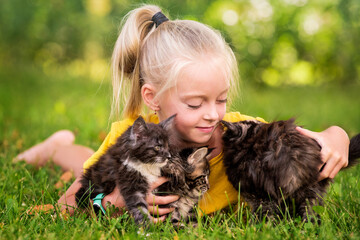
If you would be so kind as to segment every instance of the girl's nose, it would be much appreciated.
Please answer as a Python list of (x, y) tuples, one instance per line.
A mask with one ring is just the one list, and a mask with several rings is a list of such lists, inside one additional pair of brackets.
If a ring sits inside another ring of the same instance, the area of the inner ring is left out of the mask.
[(214, 121), (218, 120), (219, 116), (217, 109), (215, 105), (211, 105), (207, 110), (207, 111), (204, 116), (205, 119), (210, 121)]

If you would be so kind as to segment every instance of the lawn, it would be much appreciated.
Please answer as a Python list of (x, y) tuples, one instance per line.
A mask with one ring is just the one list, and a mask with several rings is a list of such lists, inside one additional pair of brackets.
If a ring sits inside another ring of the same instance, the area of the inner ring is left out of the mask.
[[(195, 230), (191, 225), (177, 231), (168, 223), (152, 226), (144, 232), (138, 229), (127, 215), (117, 218), (97, 220), (78, 214), (66, 220), (57, 214), (29, 214), (28, 210), (33, 206), (41, 204), (54, 204), (68, 186), (58, 190), (54, 186), (61, 174), (60, 168), (50, 163), (39, 169), (21, 163), (13, 164), (10, 160), (20, 152), (45, 138), (54, 131), (66, 128), (74, 131), (77, 136), (76, 143), (97, 149), (109, 128), (109, 114), (111, 94), (109, 81), (98, 82), (68, 75), (64, 70), (46, 74), (31, 68), (25, 67), (20, 70), (1, 69), (0, 76), (0, 239), (105, 239), (109, 238), (122, 239), (236, 239), (240, 238), (249, 239), (259, 238), (270, 239), (281, 239), (285, 238), (298, 239), (360, 239), (360, 233), (360, 166), (339, 173), (330, 188), (325, 200), (325, 206), (316, 208), (322, 219), (322, 225), (304, 223), (297, 219), (280, 220), (276, 223), (262, 221), (258, 222), (246, 221), (244, 217), (251, 219), (247, 209), (234, 213), (230, 211), (217, 213), (213, 216), (203, 217)], [(298, 124), (315, 131), (320, 131), (334, 124), (343, 127), (351, 137), (360, 131), (360, 85), (309, 87), (268, 88), (256, 86), (248, 86), (245, 81), (239, 98), (235, 99), (231, 109), (250, 115), (262, 117), (267, 120), (284, 119), (296, 117)]]

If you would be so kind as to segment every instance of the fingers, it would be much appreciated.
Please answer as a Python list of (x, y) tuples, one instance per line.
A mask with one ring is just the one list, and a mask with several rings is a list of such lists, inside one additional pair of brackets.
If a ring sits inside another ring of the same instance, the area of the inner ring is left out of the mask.
[(179, 198), (180, 197), (176, 195), (160, 196), (156, 196), (152, 194), (148, 194), (146, 200), (149, 205), (149, 206), (164, 205), (169, 204), (173, 202), (178, 200)]
[(166, 205), (171, 203), (179, 199), (179, 196), (174, 195), (164, 196), (156, 196), (152, 194), (149, 194), (146, 199), (148, 203), (148, 209), (151, 215), (156, 216), (167, 216), (165, 215), (174, 211), (174, 208), (162, 208), (158, 206), (161, 205)]
[(319, 180), (327, 178), (334, 178), (340, 170), (348, 165), (348, 156), (349, 140), (347, 134), (341, 127), (333, 126), (321, 132), (314, 132), (298, 127), (297, 126), (296, 130), (305, 135), (316, 140), (321, 147), (321, 159), (323, 163), (319, 168), (320, 173)]
[(340, 154), (330, 152), (326, 150), (322, 154), (322, 159), (326, 164), (320, 173), (319, 178), (319, 180), (322, 180), (326, 178), (331, 178), (332, 180), (343, 167), (346, 167), (346, 163), (347, 163), (346, 159), (342, 158)]
[(150, 220), (154, 223), (164, 222), (163, 221), (165, 220), (166, 216), (166, 215), (162, 216), (157, 218), (150, 216)]
[(158, 187), (164, 183), (168, 181), (168, 179), (164, 177), (160, 177), (151, 185), (150, 192), (151, 192)]
[(175, 208), (159, 208), (158, 204), (157, 206), (149, 206), (148, 209), (151, 215), (154, 216), (162, 216), (170, 213), (175, 210), (173, 209)]
[(319, 133), (308, 130), (300, 127), (296, 127), (296, 130), (302, 134), (311, 138), (312, 138), (317, 141), (320, 146), (323, 147), (323, 142), (319, 134)]
[[(326, 149), (321, 149), (320, 156), (321, 154), (321, 161), (324, 163), (318, 167), (319, 171), (324, 172), (326, 165), (328, 165), (327, 162), (332, 158), (332, 154), (329, 150), (325, 148)], [(326, 168), (329, 169), (329, 166)], [(331, 166), (333, 166), (332, 164)]]
[(343, 167), (341, 164), (340, 164), (336, 165), (336, 166), (331, 173), (330, 172), (329, 178), (333, 179), (337, 174)]
[(112, 192), (104, 197), (102, 200), (102, 206), (106, 209), (107, 204), (108, 202), (115, 206), (116, 207), (121, 208), (125, 207), (125, 201), (119, 191), (118, 187), (115, 187), (113, 191), (114, 192)]
[[(329, 177), (330, 174), (334, 168), (335, 164), (336, 166), (336, 161), (333, 161), (331, 158), (331, 153), (325, 150), (323, 154), (323, 152), (321, 153), (322, 157), (322, 162), (323, 160), (324, 165), (319, 166), (319, 171), (321, 170), (318, 181), (319, 180), (320, 181), (324, 179)], [(322, 167), (322, 171), (321, 169)]]

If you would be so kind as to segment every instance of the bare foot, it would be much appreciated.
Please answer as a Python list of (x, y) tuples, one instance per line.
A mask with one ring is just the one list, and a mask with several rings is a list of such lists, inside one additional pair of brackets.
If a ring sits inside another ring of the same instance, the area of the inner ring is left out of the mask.
[(34, 146), (22, 153), (17, 156), (13, 159), (13, 162), (25, 161), (30, 164), (37, 166), (42, 166), (52, 157), (56, 150), (56, 147), (63, 145), (72, 145), (75, 139), (75, 135), (71, 131), (67, 130), (60, 130), (51, 135), (51, 136), (42, 142)]

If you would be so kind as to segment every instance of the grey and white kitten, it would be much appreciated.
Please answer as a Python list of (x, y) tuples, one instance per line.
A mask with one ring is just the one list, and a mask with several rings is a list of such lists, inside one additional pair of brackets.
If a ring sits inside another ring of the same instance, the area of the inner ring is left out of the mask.
[(109, 194), (113, 191), (115, 187), (118, 187), (124, 199), (127, 209), (138, 224), (145, 222), (149, 218), (148, 205), (146, 201), (146, 197), (151, 185), (156, 179), (162, 175), (161, 170), (168, 162), (171, 157), (169, 143), (167, 128), (172, 127), (173, 117), (166, 120), (158, 124), (146, 123), (141, 116), (117, 139), (117, 142), (112, 146), (100, 157), (98, 161), (89, 168), (83, 175), (80, 182), (82, 186), (76, 194), (76, 200), (79, 207), (85, 208), (89, 206), (89, 200), (101, 193)]
[[(118, 138), (116, 143), (107, 150), (83, 175), (80, 181), (82, 186), (76, 194), (77, 205), (82, 208), (87, 208), (89, 205), (89, 201), (100, 193), (109, 194), (113, 191), (115, 187), (118, 187), (124, 199), (125, 203), (127, 209), (134, 219), (137, 224), (147, 223), (150, 218), (146, 196), (150, 189), (151, 184), (156, 181), (158, 177), (163, 176), (170, 178), (171, 188), (176, 193), (183, 193), (180, 199), (187, 198), (187, 191), (189, 184), (186, 184), (186, 177), (197, 169), (197, 162), (202, 163), (202, 159), (194, 159), (198, 157), (204, 158), (202, 154), (194, 153), (189, 156), (189, 164), (187, 159), (183, 159), (178, 152), (171, 148), (170, 144), (169, 135), (173, 128), (174, 116), (158, 124), (146, 123), (141, 116)], [(181, 215), (186, 214), (187, 210), (184, 212), (180, 208), (176, 211)]]

